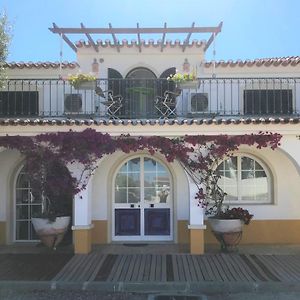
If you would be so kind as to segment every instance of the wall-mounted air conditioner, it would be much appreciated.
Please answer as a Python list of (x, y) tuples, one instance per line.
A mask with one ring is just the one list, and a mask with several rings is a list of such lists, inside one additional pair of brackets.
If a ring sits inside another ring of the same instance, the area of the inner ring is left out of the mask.
[(188, 109), (190, 114), (191, 113), (203, 113), (208, 112), (208, 95), (207, 93), (193, 92), (189, 94)]
[(81, 113), (83, 108), (82, 107), (82, 95), (80, 94), (65, 94), (64, 101), (64, 112), (68, 114), (74, 114)]

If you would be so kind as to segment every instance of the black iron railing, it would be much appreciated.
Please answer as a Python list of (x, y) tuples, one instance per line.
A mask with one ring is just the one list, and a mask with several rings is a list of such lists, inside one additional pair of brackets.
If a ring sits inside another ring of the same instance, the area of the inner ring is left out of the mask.
[(220, 116), (276, 116), (300, 114), (300, 78), (202, 78), (187, 87), (181, 84), (176, 84), (165, 79), (99, 79), (88, 86), (84, 85), (74, 88), (68, 81), (49, 79), (12, 79), (4, 82), (4, 87), (0, 91), (0, 118), (33, 118), (37, 117), (97, 118), (134, 119), (185, 118), (196, 118)]

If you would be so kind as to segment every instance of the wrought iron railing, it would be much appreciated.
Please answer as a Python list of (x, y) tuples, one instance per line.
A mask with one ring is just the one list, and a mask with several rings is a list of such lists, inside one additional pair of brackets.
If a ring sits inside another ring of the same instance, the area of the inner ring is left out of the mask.
[(4, 87), (0, 91), (0, 118), (52, 118), (99, 118), (134, 119), (185, 118), (198, 118), (220, 116), (279, 116), (300, 114), (300, 78), (202, 78), (197, 80), (194, 86), (186, 87), (164, 79), (99, 79), (91, 85), (74, 88), (67, 81), (51, 79), (11, 79), (4, 82)]

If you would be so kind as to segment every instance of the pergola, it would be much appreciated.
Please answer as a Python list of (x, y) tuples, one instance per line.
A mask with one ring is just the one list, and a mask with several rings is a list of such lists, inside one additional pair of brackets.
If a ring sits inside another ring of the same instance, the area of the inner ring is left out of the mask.
[(218, 26), (214, 27), (195, 27), (195, 23), (194, 21), (190, 27), (167, 27), (167, 23), (164, 23), (164, 27), (143, 28), (139, 26), (139, 23), (137, 23), (137, 27), (129, 28), (113, 28), (110, 22), (108, 28), (90, 28), (86, 27), (82, 22), (81, 27), (77, 28), (58, 27), (54, 22), (53, 27), (48, 29), (52, 32), (60, 35), (63, 40), (77, 53), (77, 47), (70, 39), (67, 35), (78, 34), (84, 34), (96, 52), (99, 52), (99, 48), (92, 36), (94, 34), (107, 34), (111, 35), (113, 40), (113, 44), (116, 48), (119, 53), (120, 51), (120, 43), (117, 37), (117, 34), (137, 34), (137, 44), (140, 53), (142, 50), (142, 43), (141, 34), (162, 34), (162, 38), (157, 41), (160, 45), (161, 53), (166, 45), (165, 43), (167, 34), (186, 34), (186, 37), (181, 45), (183, 53), (189, 44), (192, 33), (211, 33), (209, 39), (205, 42), (204, 51), (206, 51), (214, 40), (217, 34), (221, 32), (223, 21)]

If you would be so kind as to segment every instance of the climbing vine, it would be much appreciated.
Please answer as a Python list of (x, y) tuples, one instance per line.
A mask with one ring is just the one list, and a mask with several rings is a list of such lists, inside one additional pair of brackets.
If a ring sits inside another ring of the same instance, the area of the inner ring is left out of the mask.
[[(218, 135), (210, 136), (206, 135), (186, 136), (175, 138), (171, 138), (156, 136), (147, 137), (143, 136), (135, 137), (124, 135), (114, 137), (107, 134), (103, 134), (92, 129), (87, 129), (81, 132), (68, 132), (46, 133), (34, 136), (8, 136), (0, 137), (0, 146), (10, 149), (18, 150), (25, 158), (25, 168), (30, 177), (33, 190), (40, 191), (49, 195), (67, 194), (73, 196), (86, 188), (86, 183), (97, 166), (97, 161), (106, 155), (119, 151), (127, 153), (147, 150), (152, 156), (157, 152), (164, 156), (168, 162), (178, 161), (197, 186), (198, 190), (196, 197), (199, 201), (199, 205), (207, 206), (207, 195), (204, 184), (212, 183), (209, 179), (213, 177), (215, 167), (218, 162), (231, 155), (242, 145), (254, 146), (259, 149), (269, 147), (274, 150), (279, 146), (281, 135), (276, 133), (262, 132), (257, 134), (229, 136), (225, 135)], [(80, 178), (71, 173), (66, 167), (76, 163), (83, 167)]]

